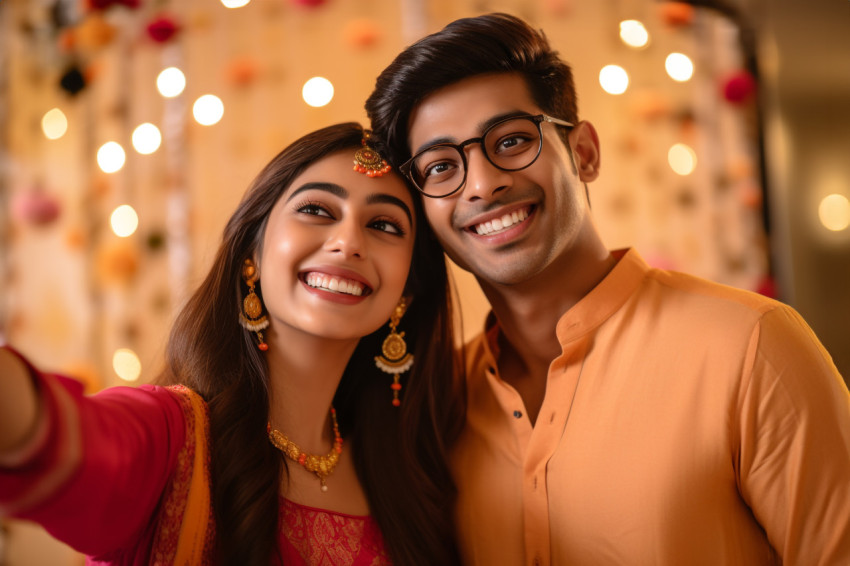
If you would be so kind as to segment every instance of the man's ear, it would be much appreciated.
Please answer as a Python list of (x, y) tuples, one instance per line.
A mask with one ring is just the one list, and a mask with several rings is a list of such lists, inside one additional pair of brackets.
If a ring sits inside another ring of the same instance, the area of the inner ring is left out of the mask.
[(569, 135), (578, 170), (579, 178), (584, 182), (589, 182), (593, 181), (598, 177), (601, 160), (601, 155), (598, 135), (595, 129), (590, 122), (585, 121), (581, 121), (573, 130)]

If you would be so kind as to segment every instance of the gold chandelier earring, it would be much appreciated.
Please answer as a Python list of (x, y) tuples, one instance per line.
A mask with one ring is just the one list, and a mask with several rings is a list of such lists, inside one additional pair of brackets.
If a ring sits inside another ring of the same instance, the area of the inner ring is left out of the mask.
[(405, 332), (397, 333), (397, 327), (407, 308), (406, 300), (402, 297), (392, 314), (389, 321), (390, 332), (383, 342), (382, 347), (382, 355), (374, 357), (376, 366), (383, 371), (393, 376), (393, 382), (391, 386), (393, 393), (392, 405), (398, 407), (401, 403), (399, 396), (402, 387), (400, 381), (400, 375), (412, 367), (414, 359), (413, 355), (407, 352), (407, 345), (404, 339)]
[(266, 329), (270, 325), (267, 316), (263, 314), (263, 305), (261, 300), (255, 292), (255, 286), (258, 278), (256, 268), (251, 259), (245, 259), (242, 269), (242, 277), (249, 289), (249, 293), (245, 297), (243, 301), (243, 312), (240, 312), (239, 322), (247, 331), (255, 332), (259, 341), (258, 348), (262, 351), (268, 351), (268, 344), (264, 342), (262, 330)]

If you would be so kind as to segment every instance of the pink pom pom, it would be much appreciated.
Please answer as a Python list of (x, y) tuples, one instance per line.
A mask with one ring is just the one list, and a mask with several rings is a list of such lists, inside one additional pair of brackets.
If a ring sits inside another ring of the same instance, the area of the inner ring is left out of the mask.
[(17, 220), (27, 224), (36, 225), (46, 225), (51, 223), (57, 219), (60, 213), (60, 206), (57, 200), (40, 189), (34, 189), (19, 194), (14, 197), (11, 206), (12, 215)]

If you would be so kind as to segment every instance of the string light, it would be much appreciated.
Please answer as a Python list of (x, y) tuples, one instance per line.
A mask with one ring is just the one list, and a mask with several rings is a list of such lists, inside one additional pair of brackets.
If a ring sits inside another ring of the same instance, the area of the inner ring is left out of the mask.
[(665, 68), (669, 76), (674, 80), (678, 82), (685, 82), (692, 78), (694, 71), (694, 65), (690, 58), (681, 53), (670, 53), (666, 59), (665, 64)]
[(138, 380), (141, 374), (141, 363), (137, 354), (129, 349), (123, 348), (115, 351), (113, 355), (113, 368), (118, 377), (123, 380), (132, 382)]
[(102, 144), (97, 153), (97, 162), (102, 171), (106, 173), (114, 173), (120, 170), (123, 166), (126, 159), (126, 155), (122, 146), (116, 142), (112, 141)]
[(159, 130), (154, 124), (148, 123), (143, 123), (136, 128), (132, 135), (132, 140), (133, 146), (138, 153), (145, 155), (155, 152), (160, 146), (162, 140), (162, 136)]
[(643, 23), (637, 20), (625, 20), (620, 22), (620, 39), (627, 45), (634, 48), (641, 48), (647, 46), (649, 41), (649, 35)]
[(600, 85), (604, 90), (610, 94), (618, 95), (623, 93), (628, 89), (629, 79), (627, 72), (622, 67), (615, 65), (607, 65), (600, 70), (599, 77)]
[(234, 9), (243, 7), (250, 3), (250, 0), (221, 0), (222, 5), (227, 8)]
[(684, 176), (690, 175), (695, 169), (697, 164), (697, 156), (693, 149), (685, 144), (677, 143), (670, 148), (668, 152), (668, 163), (673, 171), (678, 174)]
[(139, 219), (137, 214), (131, 205), (121, 205), (114, 210), (110, 217), (110, 224), (113, 231), (118, 237), (127, 237), (133, 234), (138, 229)]
[(850, 200), (845, 196), (838, 194), (830, 194), (822, 199), (818, 208), (818, 214), (821, 224), (829, 230), (837, 232), (847, 229), (850, 225)]
[(302, 97), (307, 104), (312, 107), (321, 107), (326, 105), (332, 100), (334, 93), (334, 88), (332, 83), (327, 79), (323, 77), (314, 77), (305, 82), (302, 89)]
[(193, 106), (193, 115), (195, 119), (199, 124), (207, 126), (213, 125), (219, 122), (223, 116), (224, 110), (223, 102), (215, 95), (208, 94), (200, 97), (196, 100)]
[(186, 79), (184, 74), (178, 67), (169, 67), (160, 72), (156, 80), (157, 88), (161, 95), (167, 98), (172, 98), (181, 94), (185, 88), (186, 84)]
[(48, 139), (55, 140), (61, 138), (67, 132), (68, 122), (64, 113), (58, 108), (53, 108), (44, 115), (41, 122), (43, 133)]

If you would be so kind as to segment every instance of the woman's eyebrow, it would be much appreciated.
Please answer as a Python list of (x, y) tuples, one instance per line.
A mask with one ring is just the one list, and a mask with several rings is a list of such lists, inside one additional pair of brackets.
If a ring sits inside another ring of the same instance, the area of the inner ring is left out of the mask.
[(298, 194), (304, 191), (311, 190), (320, 190), (328, 192), (340, 198), (345, 199), (349, 198), (349, 192), (344, 188), (338, 184), (326, 182), (309, 182), (292, 191), (285, 201), (288, 202)]
[(369, 195), (366, 200), (367, 204), (383, 203), (395, 205), (402, 209), (408, 218), (409, 222), (413, 224), (412, 214), (408, 206), (400, 199), (391, 195), (383, 193), (375, 193)]

